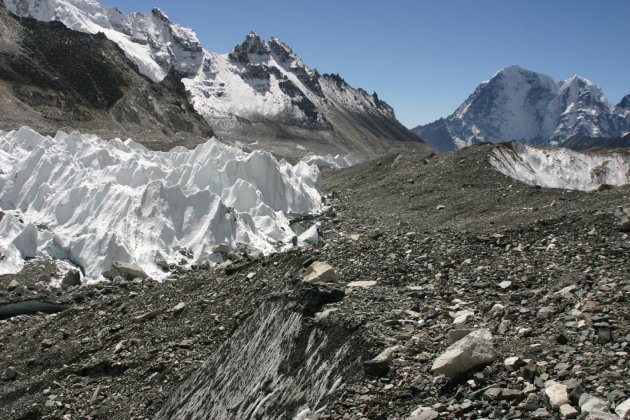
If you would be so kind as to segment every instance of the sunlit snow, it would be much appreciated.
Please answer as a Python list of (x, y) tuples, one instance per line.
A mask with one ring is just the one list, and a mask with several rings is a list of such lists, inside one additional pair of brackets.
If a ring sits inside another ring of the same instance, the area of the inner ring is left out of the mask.
[(139, 265), (151, 276), (158, 279), (166, 276), (156, 264), (158, 256), (169, 262), (179, 262), (184, 256), (178, 251), (189, 250), (193, 256), (185, 261), (188, 265), (208, 260), (216, 244), (225, 243), (234, 248), (238, 242), (250, 244), (266, 252), (275, 250), (281, 242), (290, 243), (293, 236), (286, 213), (317, 213), (322, 205), (319, 193), (320, 175), (317, 167), (301, 162), (293, 166), (283, 161), (279, 162), (269, 153), (257, 151), (248, 154), (212, 139), (190, 151), (180, 147), (168, 152), (151, 151), (130, 140), (124, 142), (118, 139), (105, 141), (95, 136), (59, 132), (54, 138), (43, 136), (23, 126), (20, 130), (0, 134), (0, 210), (5, 213), (0, 223), (0, 273), (15, 272), (21, 268), (23, 257), (44, 256), (67, 260), (83, 269), (88, 279), (99, 280), (103, 271), (109, 269), (113, 260), (129, 261)]
[(587, 191), (596, 189), (603, 184), (619, 186), (630, 183), (630, 152), (581, 153), (562, 148), (554, 149), (548, 149), (511, 142), (509, 145), (505, 144), (495, 147), (490, 155), (490, 163), (495, 169), (508, 176), (528, 184), (551, 188), (556, 188)]

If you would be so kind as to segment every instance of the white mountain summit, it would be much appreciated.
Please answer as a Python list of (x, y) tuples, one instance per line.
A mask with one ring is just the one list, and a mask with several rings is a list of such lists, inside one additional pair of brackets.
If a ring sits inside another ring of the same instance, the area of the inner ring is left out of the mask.
[(557, 82), (548, 76), (515, 66), (510, 66), (499, 71), (488, 81), (482, 82), (461, 106), (451, 116), (411, 130), (440, 150), (450, 150), (481, 142), (494, 142), (510, 140), (518, 140), (525, 143), (546, 144), (556, 144), (576, 135), (595, 138), (607, 138), (618, 137), (630, 130), (630, 111), (620, 105), (614, 106), (607, 100), (599, 86), (584, 78), (575, 76), (565, 81)]

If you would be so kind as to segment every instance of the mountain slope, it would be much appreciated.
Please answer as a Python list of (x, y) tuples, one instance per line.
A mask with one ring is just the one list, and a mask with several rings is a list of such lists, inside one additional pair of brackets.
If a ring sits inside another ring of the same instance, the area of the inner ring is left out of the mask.
[(184, 89), (176, 72), (171, 72), (158, 84), (137, 73), (137, 67), (127, 59), (118, 46), (101, 35), (91, 35), (70, 30), (58, 22), (47, 23), (11, 16), (0, 4), (0, 106), (2, 113), (0, 129), (12, 130), (26, 124), (43, 133), (54, 134), (58, 129), (87, 131), (109, 137), (134, 138), (160, 148), (169, 148), (176, 144), (186, 144), (191, 138), (212, 137), (212, 130), (206, 121), (188, 104)]
[(462, 105), (451, 116), (411, 130), (442, 151), (487, 141), (494, 142), (515, 139), (525, 143), (556, 144), (576, 135), (598, 138), (618, 137), (630, 130), (630, 114), (624, 101), (615, 107), (605, 98), (600, 87), (583, 78), (576, 76), (562, 82), (556, 82), (548, 76), (515, 66), (511, 66), (497, 72), (489, 81), (481, 83)]
[(173, 68), (181, 75), (189, 102), (207, 121), (221, 140), (274, 151), (288, 156), (312, 153), (354, 153), (360, 156), (370, 156), (395, 149), (428, 148), (421, 140), (397, 121), (392, 108), (373, 94), (352, 87), (336, 75), (322, 75), (311, 69), (285, 44), (277, 38), (265, 41), (252, 32), (228, 54), (219, 54), (202, 49), (193, 31), (172, 23), (158, 8), (149, 13), (124, 14), (116, 9), (104, 7), (92, 0), (5, 0), (8, 9), (13, 13), (46, 21), (56, 20), (77, 31), (94, 34), (101, 32), (121, 48), (142, 74), (157, 82)]

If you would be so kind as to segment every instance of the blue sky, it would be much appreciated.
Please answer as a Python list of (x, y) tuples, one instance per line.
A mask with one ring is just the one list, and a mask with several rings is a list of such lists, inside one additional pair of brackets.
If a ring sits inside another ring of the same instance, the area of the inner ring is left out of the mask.
[(563, 80), (575, 74), (585, 77), (600, 85), (613, 104), (630, 92), (630, 46), (627, 23), (630, 13), (630, 0), (536, 0), (520, 1), (498, 0), (393, 0), (388, 2), (368, 0), (322, 0), (311, 2), (281, 0), (218, 2), (155, 0), (101, 0), (104, 5), (117, 7), (126, 12), (146, 11), (159, 6), (173, 21), (195, 30), (205, 48), (218, 52), (229, 52), (252, 29), (265, 38), (277, 36), (298, 53), (308, 65), (322, 73), (338, 73), (353, 86), (376, 92), (394, 108), (400, 121), (409, 127), (430, 122), (455, 110), (482, 80), (488, 80), (498, 69), (514, 64)]

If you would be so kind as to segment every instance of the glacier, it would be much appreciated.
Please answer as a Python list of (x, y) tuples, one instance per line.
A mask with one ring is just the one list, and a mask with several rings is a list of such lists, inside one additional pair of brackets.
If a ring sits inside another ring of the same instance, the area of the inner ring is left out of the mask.
[(267, 253), (280, 249), (294, 237), (286, 214), (311, 214), (320, 212), (322, 204), (320, 193), (321, 177), (318, 168), (303, 161), (291, 165), (282, 159), (279, 163), (270, 153), (259, 151), (248, 153), (211, 139), (192, 150), (177, 147), (168, 152), (151, 151), (132, 140), (104, 140), (93, 135), (59, 132), (53, 137), (40, 135), (26, 126), (16, 131), (0, 132), (0, 250), (0, 274), (20, 271), (24, 258), (39, 256), (67, 261), (81, 268), (88, 281), (102, 280), (102, 273), (110, 268), (114, 259), (138, 264), (149, 276), (159, 280), (168, 276), (156, 263), (157, 259), (188, 265), (219, 259), (212, 249), (218, 244), (227, 244), (233, 249), (240, 243), (249, 244)]
[(326, 155), (310, 155), (304, 156), (301, 160), (310, 165), (315, 165), (321, 168), (328, 167), (336, 169), (348, 168), (360, 162), (353, 154), (339, 155), (340, 154), (334, 155), (328, 154)]
[(568, 149), (560, 148), (551, 149), (528, 145), (514, 141), (496, 146), (489, 155), (489, 162), (494, 168), (505, 175), (528, 184), (548, 188), (554, 188), (586, 191), (595, 190), (603, 184), (618, 186), (630, 183), (630, 152), (626, 151), (580, 153)]

